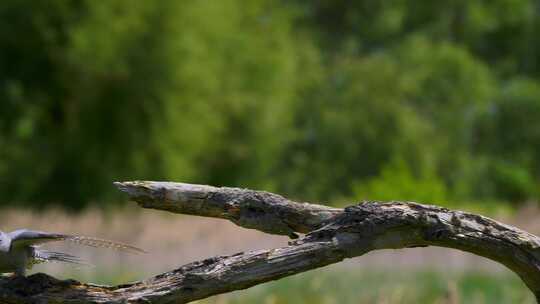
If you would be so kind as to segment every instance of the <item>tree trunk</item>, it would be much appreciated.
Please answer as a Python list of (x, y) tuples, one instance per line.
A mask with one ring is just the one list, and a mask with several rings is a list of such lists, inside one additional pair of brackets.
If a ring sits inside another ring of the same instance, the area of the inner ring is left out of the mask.
[[(519, 229), (482, 216), (439, 207), (408, 202), (365, 202), (343, 209), (333, 208), (320, 205), (294, 202), (272, 193), (242, 189), (164, 182), (124, 182), (115, 184), (144, 208), (162, 209), (170, 212), (227, 219), (242, 227), (254, 229), (273, 234), (286, 235), (295, 239), (287, 247), (241, 253), (229, 256), (219, 256), (192, 263), (140, 282), (108, 287), (82, 283), (72, 280), (60, 281), (44, 274), (37, 274), (26, 278), (18, 277), (0, 279), (0, 300), (4, 303), (46, 303), (51, 302), (88, 303), (184, 303), (235, 290), (243, 289), (262, 283), (334, 263), (378, 249), (436, 246), (454, 248), (473, 253), (501, 263), (519, 275), (538, 300), (540, 296), (540, 238)], [(307, 234), (300, 238), (299, 234)]]

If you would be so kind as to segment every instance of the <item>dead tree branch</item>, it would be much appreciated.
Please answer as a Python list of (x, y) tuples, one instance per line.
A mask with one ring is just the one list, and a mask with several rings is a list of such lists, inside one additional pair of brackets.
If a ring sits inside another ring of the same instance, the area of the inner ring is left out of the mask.
[(77, 303), (184, 303), (235, 290), (244, 289), (258, 284), (334, 263), (380, 249), (434, 246), (454, 248), (473, 253), (499, 262), (518, 274), (536, 297), (540, 300), (540, 238), (519, 229), (482, 216), (429, 205), (406, 202), (365, 202), (343, 209), (332, 208), (320, 205), (294, 202), (272, 193), (234, 188), (219, 188), (210, 186), (163, 182), (122, 182), (115, 185), (143, 207), (163, 210), (178, 213), (227, 219), (240, 226), (273, 234), (286, 235), (296, 239), (299, 233), (306, 235), (281, 248), (241, 253), (230, 256), (220, 256), (185, 265), (177, 269), (140, 282), (117, 286), (101, 286), (86, 284), (71, 280), (61, 281), (43, 274), (34, 275), (27, 278), (0, 278), (0, 303), (47, 303), (52, 302)]

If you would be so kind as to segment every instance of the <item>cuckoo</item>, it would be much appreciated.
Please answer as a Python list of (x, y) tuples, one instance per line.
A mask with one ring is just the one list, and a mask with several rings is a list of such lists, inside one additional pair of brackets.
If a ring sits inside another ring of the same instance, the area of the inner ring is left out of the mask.
[(24, 229), (20, 229), (7, 233), (0, 231), (0, 273), (11, 273), (24, 276), (27, 270), (36, 264), (50, 262), (59, 262), (79, 264), (85, 264), (80, 258), (66, 253), (44, 250), (39, 248), (39, 244), (56, 241), (64, 241), (94, 247), (101, 247), (108, 248), (136, 253), (144, 253), (145, 251), (133, 246), (121, 243), (103, 239), (74, 235), (51, 233)]

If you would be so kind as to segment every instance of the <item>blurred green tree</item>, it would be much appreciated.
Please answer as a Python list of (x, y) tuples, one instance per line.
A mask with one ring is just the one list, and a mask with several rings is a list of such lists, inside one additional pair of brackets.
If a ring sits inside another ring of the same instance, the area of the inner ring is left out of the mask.
[(225, 183), (246, 176), (240, 172), (264, 175), (264, 168), (271, 165), (270, 159), (279, 148), (280, 138), (271, 135), (286, 129), (289, 114), (285, 106), (292, 96), (296, 69), (295, 50), (287, 13), (270, 1), (260, 1), (249, 4), (234, 0), (211, 3), (196, 1), (142, 1), (135, 4), (130, 1), (115, 0), (105, 2), (83, 1), (48, 1), (37, 4), (26, 1), (5, 1), (0, 6), (0, 15), (3, 23), (0, 56), (3, 68), (0, 83), (4, 105), (0, 114), (1, 125), (0, 142), (2, 146), (0, 172), (0, 200), (5, 201), (24, 201), (40, 203), (58, 202), (76, 208), (91, 200), (99, 201), (114, 198), (111, 181), (125, 179), (179, 179), (215, 183)]
[(295, 1), (265, 0), (182, 1), (74, 0), (23, 1), (7, 0), (0, 2), (0, 202), (26, 202), (35, 207), (55, 203), (77, 209), (91, 202), (109, 202), (119, 199), (110, 182), (125, 179), (163, 179), (268, 189), (312, 200), (403, 197), (422, 200), (509, 200), (517, 203), (539, 198), (540, 170), (540, 40), (536, 34), (540, 24), (536, 0), (453, 1), (436, 3), (424, 0)]
[(489, 110), (484, 113), (477, 123), (478, 138), (476, 148), (477, 153), (485, 155), (490, 161), (486, 169), (487, 173), (485, 177), (486, 182), (491, 183), (492, 196), (519, 203), (528, 200), (539, 200), (538, 186), (540, 181), (540, 119), (540, 83), (536, 80), (525, 78), (517, 78), (500, 87), (501, 92), (490, 106)]

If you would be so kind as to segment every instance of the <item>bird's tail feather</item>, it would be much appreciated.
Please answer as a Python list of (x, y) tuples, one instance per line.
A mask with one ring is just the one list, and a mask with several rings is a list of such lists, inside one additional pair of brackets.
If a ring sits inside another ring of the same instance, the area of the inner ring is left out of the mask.
[(139, 248), (126, 244), (118, 242), (102, 239), (90, 237), (80, 236), (65, 236), (64, 241), (66, 241), (88, 246), (102, 248), (109, 248), (113, 249), (126, 251), (134, 253), (145, 253), (147, 252)]
[(59, 262), (68, 263), (87, 266), (94, 266), (91, 264), (86, 262), (80, 258), (66, 253), (58, 252), (43, 250), (35, 250), (34, 255), (35, 259), (37, 263), (54, 262)]

